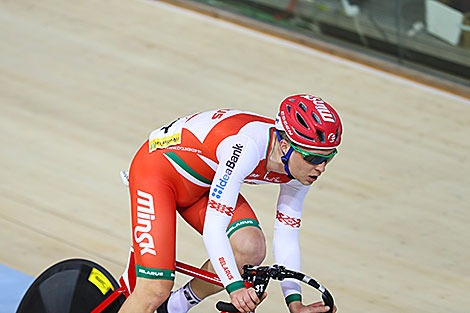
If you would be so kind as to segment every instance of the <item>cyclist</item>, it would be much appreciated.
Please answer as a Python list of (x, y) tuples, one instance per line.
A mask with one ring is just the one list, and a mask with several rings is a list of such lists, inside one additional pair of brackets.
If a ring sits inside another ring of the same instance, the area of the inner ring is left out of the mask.
[[(219, 291), (219, 287), (194, 279), (169, 296), (173, 286), (175, 266), (175, 236), (176, 212), (201, 234), (210, 259), (202, 267), (217, 273), (230, 296), (231, 301), (240, 312), (252, 312), (260, 302), (253, 288), (245, 288), (239, 270), (244, 264), (259, 265), (265, 257), (266, 249), (265, 238), (253, 209), (239, 192), (242, 183), (254, 184), (273, 183), (280, 185), (273, 242), (275, 262), (294, 270), (300, 270), (299, 232), (303, 202), (309, 188), (325, 170), (326, 165), (336, 155), (341, 139), (342, 127), (339, 115), (329, 104), (320, 98), (306, 94), (288, 96), (281, 104), (276, 120), (249, 112), (225, 109), (194, 114), (177, 120), (152, 132), (148, 140), (137, 152), (130, 166), (129, 181), (131, 201), (133, 242), (137, 281), (135, 288), (122, 307), (120, 313), (152, 313), (158, 308), (158, 312), (185, 312), (209, 295)], [(300, 283), (287, 280), (280, 284), (291, 313), (326, 312), (330, 309), (321, 302), (308, 305), (302, 305)]]

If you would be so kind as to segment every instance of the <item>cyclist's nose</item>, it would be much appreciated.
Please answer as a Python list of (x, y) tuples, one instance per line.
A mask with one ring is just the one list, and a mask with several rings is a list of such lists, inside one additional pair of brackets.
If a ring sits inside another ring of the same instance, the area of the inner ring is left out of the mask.
[(325, 171), (326, 167), (326, 161), (323, 162), (314, 166), (314, 168), (318, 171), (322, 173)]

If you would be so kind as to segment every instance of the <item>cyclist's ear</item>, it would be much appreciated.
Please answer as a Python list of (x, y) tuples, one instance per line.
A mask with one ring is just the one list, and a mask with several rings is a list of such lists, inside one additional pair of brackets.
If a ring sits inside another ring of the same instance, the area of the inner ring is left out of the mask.
[(284, 153), (285, 154), (289, 151), (290, 147), (289, 143), (284, 139), (282, 139), (280, 143), (280, 147), (281, 149)]

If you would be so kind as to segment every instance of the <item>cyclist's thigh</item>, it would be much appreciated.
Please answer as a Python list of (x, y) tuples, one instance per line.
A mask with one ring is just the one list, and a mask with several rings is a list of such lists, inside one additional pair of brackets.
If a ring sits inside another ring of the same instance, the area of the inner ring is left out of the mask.
[[(235, 210), (229, 225), (227, 228), (227, 235), (230, 237), (240, 229), (247, 227), (256, 227), (261, 233), (262, 231), (254, 211), (244, 197), (240, 194), (238, 198)], [(209, 195), (207, 191), (202, 197), (189, 207), (183, 208), (178, 208), (180, 215), (195, 229), (202, 234)]]
[(136, 275), (143, 278), (156, 279), (174, 280), (175, 260), (176, 216), (176, 204), (174, 190), (170, 182), (161, 177), (156, 177), (145, 173), (139, 174), (134, 172), (129, 187), (131, 199), (132, 231), (134, 251), (136, 266)]

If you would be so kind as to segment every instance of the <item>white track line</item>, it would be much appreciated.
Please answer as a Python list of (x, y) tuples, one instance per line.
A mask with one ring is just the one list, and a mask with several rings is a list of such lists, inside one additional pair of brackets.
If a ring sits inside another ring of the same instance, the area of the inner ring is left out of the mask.
[(163, 9), (211, 23), (221, 27), (239, 32), (269, 42), (273, 43), (312, 55), (316, 57), (343, 65), (384, 78), (409, 86), (415, 87), (427, 92), (443, 96), (453, 100), (469, 104), (470, 100), (466, 98), (411, 80), (371, 67), (336, 56), (328, 54), (313, 48), (308, 47), (258, 31), (254, 30), (217, 18), (208, 16), (197, 12), (164, 2), (156, 0), (138, 0), (151, 5)]

